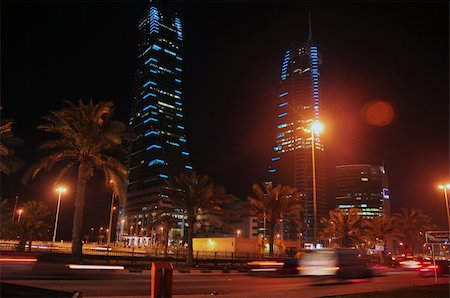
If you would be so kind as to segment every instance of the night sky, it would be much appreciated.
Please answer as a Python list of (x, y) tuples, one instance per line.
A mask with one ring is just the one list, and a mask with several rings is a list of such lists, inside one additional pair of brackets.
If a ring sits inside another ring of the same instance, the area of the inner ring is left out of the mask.
[[(384, 164), (389, 178), (392, 212), (397, 212), (403, 207), (424, 209), (441, 228), (446, 226), (445, 199), (437, 184), (449, 179), (449, 8), (447, 2), (350, 3), (264, 2), (259, 3), (226, 1), (221, 3), (160, 1), (161, 6), (180, 12), (184, 32), (184, 49), (183, 86), (187, 138), (195, 170), (201, 174), (208, 174), (214, 182), (224, 185), (227, 191), (243, 199), (251, 194), (251, 183), (263, 181), (268, 168), (275, 136), (278, 86), (283, 54), (292, 41), (306, 41), (308, 34), (308, 12), (311, 12), (313, 37), (323, 57), (320, 73), (320, 113), (326, 129), (322, 137), (327, 153), (329, 172), (329, 199), (332, 204), (334, 165), (361, 163)], [(29, 165), (40, 155), (34, 149), (48, 137), (35, 129), (49, 111), (63, 108), (63, 100), (114, 100), (117, 107), (116, 119), (127, 122), (134, 92), (137, 54), (137, 22), (146, 11), (147, 2), (74, 1), (61, 3), (1, 1), (1, 94), (2, 116), (15, 119), (15, 133), (25, 141), (18, 149), (19, 156)], [(51, 207), (53, 216), (56, 208), (57, 194), (52, 187), (54, 173), (42, 174), (26, 186), (19, 183), (23, 171), (1, 179), (1, 197), (10, 199), (19, 194), (19, 203), (30, 199), (43, 200)], [(93, 179), (88, 185), (85, 209), (85, 230), (107, 226), (111, 193), (100, 179)], [(373, 100), (383, 100), (395, 107), (396, 117), (391, 124), (380, 127), (369, 125), (362, 116), (363, 105)], [(70, 240), (75, 193), (73, 177), (69, 176), (62, 181), (71, 189), (63, 197), (60, 221), (61, 237)]]

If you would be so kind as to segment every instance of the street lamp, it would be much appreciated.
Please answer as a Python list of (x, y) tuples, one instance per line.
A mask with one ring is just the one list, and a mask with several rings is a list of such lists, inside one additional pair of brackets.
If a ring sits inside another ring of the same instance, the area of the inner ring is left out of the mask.
[(450, 189), (450, 184), (444, 184), (442, 185), (438, 185), (439, 189), (443, 189), (444, 190), (444, 194), (446, 205), (446, 210), (448, 222), (448, 228), (450, 232), (450, 215), (449, 206), (447, 190)]
[(241, 230), (237, 230), (237, 238), (239, 238), (241, 233)]
[(312, 145), (311, 143), (312, 159), (312, 165), (313, 199), (313, 238), (314, 246), (318, 245), (317, 244), (317, 197), (316, 176), (315, 153), (315, 142), (316, 134), (319, 134), (323, 129), (323, 124), (317, 120), (312, 122), (310, 126), (310, 127), (304, 131), (312, 133), (311, 134), (311, 139)]
[(12, 215), (12, 221), (14, 221), (14, 219), (16, 211), (18, 200), (19, 197), (17, 195), (15, 198), (15, 203)]
[(55, 243), (56, 237), (57, 229), (59, 214), (60, 205), (61, 197), (63, 192), (66, 192), (66, 189), (63, 187), (59, 187), (55, 190), (57, 191), (59, 195), (58, 194), (58, 199), (56, 215), (55, 220), (54, 230), (52, 242)]
[[(107, 235), (107, 243), (108, 247), (110, 245), (111, 235), (111, 230), (113, 214), (114, 206), (114, 201), (115, 195), (114, 190), (112, 191), (111, 202), (110, 214), (109, 221), (109, 227)], [(113, 184), (113, 180), (110, 180), (110, 183)]]
[(18, 211), (18, 223), (19, 221), (20, 223), (21, 215), (23, 212), (22, 208), (21, 210), (20, 208)]

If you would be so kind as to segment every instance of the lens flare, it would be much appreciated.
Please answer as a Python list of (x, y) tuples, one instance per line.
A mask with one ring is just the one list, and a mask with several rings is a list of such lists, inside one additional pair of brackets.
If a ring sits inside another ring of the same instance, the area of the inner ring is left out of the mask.
[(396, 115), (395, 109), (392, 104), (386, 101), (382, 100), (372, 100), (364, 105), (361, 111), (362, 116), (365, 121), (369, 124), (380, 127), (381, 126), (386, 126), (392, 123)]

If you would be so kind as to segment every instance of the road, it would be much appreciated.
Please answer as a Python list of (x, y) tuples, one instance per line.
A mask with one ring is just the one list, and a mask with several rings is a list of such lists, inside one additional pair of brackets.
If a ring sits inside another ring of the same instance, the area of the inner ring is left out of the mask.
[[(419, 277), (415, 271), (390, 271), (384, 276), (363, 280), (344, 281), (330, 280), (318, 280), (308, 277), (291, 276), (287, 277), (275, 277), (253, 276), (243, 273), (224, 273), (218, 272), (204, 273), (198, 272), (184, 273), (174, 272), (173, 292), (175, 296), (207, 297), (214, 293), (231, 297), (316, 297), (393, 289), (407, 286), (433, 284), (435, 279)], [(4, 282), (70, 292), (77, 290), (82, 292), (84, 297), (148, 297), (150, 292), (150, 272), (129, 272), (125, 270), (71, 270), (62, 264), (36, 264), (32, 267), (25, 265), (8, 267), (2, 264), (1, 280)], [(439, 283), (449, 283), (448, 277), (440, 277)]]

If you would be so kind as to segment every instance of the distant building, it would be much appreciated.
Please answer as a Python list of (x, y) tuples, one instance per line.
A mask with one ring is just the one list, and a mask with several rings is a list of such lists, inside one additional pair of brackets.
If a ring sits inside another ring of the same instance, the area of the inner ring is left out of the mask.
[(169, 178), (191, 172), (193, 168), (190, 161), (190, 153), (188, 149), (184, 123), (184, 104), (182, 88), (183, 56), (183, 38), (181, 21), (177, 14), (161, 10), (152, 4), (146, 13), (141, 19), (138, 26), (140, 36), (137, 61), (138, 67), (137, 76), (136, 95), (132, 103), (132, 110), (129, 125), (136, 135), (130, 145), (130, 153), (128, 157), (129, 179), (126, 204), (121, 209), (119, 217), (119, 228), (121, 235), (151, 237), (151, 242), (155, 239), (158, 232), (153, 226), (155, 211), (162, 207), (170, 207), (167, 197), (159, 192)]
[[(291, 45), (285, 53), (282, 63), (279, 90), (277, 97), (277, 131), (271, 164), (268, 171), (269, 177), (267, 183), (278, 184), (294, 187), (302, 194), (303, 210), (301, 217), (305, 222), (305, 227), (303, 231), (303, 240), (313, 241), (313, 230), (314, 224), (313, 201), (312, 136), (309, 131), (314, 121), (319, 120), (319, 66), (321, 62), (321, 56), (310, 34), (308, 42), (300, 44), (296, 43)], [(325, 216), (327, 211), (326, 204), (324, 149), (319, 134), (315, 134), (315, 158), (317, 206), (317, 220), (319, 225), (321, 217)], [(297, 228), (294, 224), (286, 222), (284, 226), (284, 239), (297, 239), (300, 235)]]
[(341, 165), (336, 167), (336, 173), (335, 177), (336, 181), (336, 208), (348, 211), (351, 208), (360, 208), (360, 215), (365, 218), (371, 218), (384, 215), (390, 215), (390, 200), (387, 175), (383, 166), (364, 164), (354, 164), (352, 165)]

